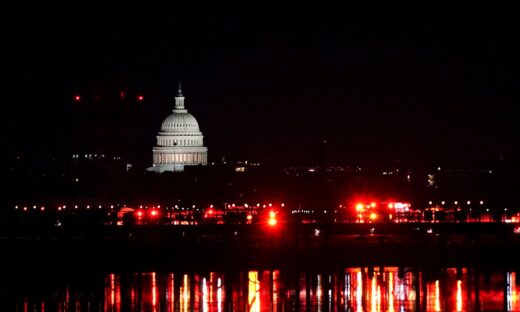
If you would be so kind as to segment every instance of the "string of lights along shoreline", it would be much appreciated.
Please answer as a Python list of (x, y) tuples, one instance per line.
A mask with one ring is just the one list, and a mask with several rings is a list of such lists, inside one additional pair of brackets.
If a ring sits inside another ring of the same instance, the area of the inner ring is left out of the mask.
[(153, 149), (153, 166), (146, 170), (160, 173), (168, 171), (173, 172), (184, 171), (186, 166), (207, 165), (207, 147), (203, 146), (203, 135), (199, 128), (198, 123), (194, 116), (189, 113), (184, 105), (185, 98), (182, 92), (181, 85), (179, 82), (177, 95), (175, 98), (175, 107), (172, 112), (162, 123), (161, 128), (157, 136), (157, 144)]

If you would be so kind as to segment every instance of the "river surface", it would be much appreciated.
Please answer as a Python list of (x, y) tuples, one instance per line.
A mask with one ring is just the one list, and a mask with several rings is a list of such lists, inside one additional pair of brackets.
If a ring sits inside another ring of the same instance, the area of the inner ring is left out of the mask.
[(42, 267), (42, 273), (10, 272), (0, 282), (1, 311), (520, 311), (520, 282), (517, 271), (496, 269), (490, 270), (471, 268), (446, 268), (424, 269), (389, 267), (352, 267), (328, 272), (318, 271), (296, 272), (257, 269), (222, 272), (201, 271), (143, 272), (75, 272), (59, 273), (47, 272)]

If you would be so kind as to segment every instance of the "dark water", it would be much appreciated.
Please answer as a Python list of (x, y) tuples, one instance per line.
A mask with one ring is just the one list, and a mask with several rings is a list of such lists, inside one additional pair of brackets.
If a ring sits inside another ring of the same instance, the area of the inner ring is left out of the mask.
[(520, 296), (516, 271), (480, 270), (472, 268), (448, 268), (428, 270), (416, 270), (412, 268), (378, 267), (374, 268), (347, 268), (343, 270), (330, 272), (291, 272), (276, 270), (258, 270), (223, 272), (175, 272), (55, 274), (48, 272), (41, 274), (17, 274), (12, 272), (0, 281), (1, 311), (506, 311), (520, 311)]

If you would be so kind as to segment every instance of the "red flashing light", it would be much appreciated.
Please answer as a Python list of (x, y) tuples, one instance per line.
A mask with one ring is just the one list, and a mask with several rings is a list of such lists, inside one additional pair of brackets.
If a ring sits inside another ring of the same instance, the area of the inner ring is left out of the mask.
[(208, 212), (208, 214), (212, 215), (213, 214), (213, 210), (211, 209), (209, 209)]
[(152, 210), (151, 212), (151, 216), (156, 217), (158, 214), (159, 213), (155, 210)]
[(362, 203), (358, 203), (357, 205), (356, 203), (356, 210), (358, 211), (362, 211), (364, 209), (364, 205)]
[(394, 207), (393, 203), (389, 203), (388, 206), (388, 208), (392, 209)]
[(82, 98), (78, 95), (77, 94), (74, 98), (75, 101), (80, 101), (81, 99)]
[(373, 202), (369, 205), (373, 208), (377, 207), (376, 206), (376, 203), (374, 202)]
[(140, 95), (137, 97), (138, 101), (143, 101), (144, 100), (144, 96)]
[(269, 217), (267, 222), (269, 226), (273, 227), (277, 225), (276, 212), (272, 210), (270, 211), (269, 212)]
[(138, 211), (137, 214), (138, 217), (142, 217), (143, 213), (142, 211)]

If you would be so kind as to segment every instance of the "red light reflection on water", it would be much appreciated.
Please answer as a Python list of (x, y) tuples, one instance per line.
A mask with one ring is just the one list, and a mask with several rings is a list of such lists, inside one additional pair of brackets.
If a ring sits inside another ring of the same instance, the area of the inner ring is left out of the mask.
[(99, 275), (94, 277), (99, 282), (87, 284), (93, 289), (64, 285), (59, 288), (49, 289), (49, 294), (43, 295), (28, 291), (17, 294), (15, 311), (81, 311), (87, 309), (98, 311), (205, 311), (209, 312), (232, 311), (388, 311), (504, 311), (520, 311), (520, 299), (517, 287), (517, 277), (515, 272), (478, 272), (474, 269), (448, 268), (423, 272), (410, 268), (382, 267), (368, 268), (364, 267), (322, 272), (292, 272), (272, 270), (255, 270), (226, 274), (217, 272), (193, 273), (140, 273), (123, 275), (117, 274)]
[(259, 291), (260, 287), (260, 282), (258, 279), (258, 272), (256, 271), (249, 271), (248, 274), (249, 285), (248, 286), (248, 311), (256, 312), (260, 312), (260, 295)]
[(168, 295), (169, 303), (169, 311), (174, 311), (175, 305), (174, 307), (175, 297), (175, 293), (174, 274), (169, 274), (169, 280), (168, 287), (169, 285), (168, 291), (169, 297)]
[(156, 272), (152, 273), (152, 303), (153, 311), (156, 311), (157, 309), (157, 296), (156, 279)]
[[(104, 304), (104, 311), (121, 311), (121, 301), (120, 282), (118, 277), (114, 274), (110, 274), (106, 279), (105, 299)], [(79, 302), (76, 302), (76, 306), (79, 307)], [(67, 290), (67, 298), (69, 296)], [(68, 299), (67, 302), (71, 302)]]

